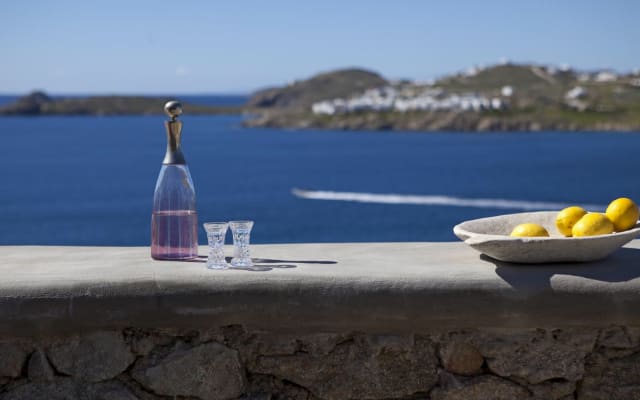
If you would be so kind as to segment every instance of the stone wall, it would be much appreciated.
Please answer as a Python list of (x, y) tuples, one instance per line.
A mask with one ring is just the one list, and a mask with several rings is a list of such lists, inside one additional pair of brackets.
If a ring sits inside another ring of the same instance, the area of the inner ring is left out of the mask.
[(583, 264), (515, 266), (485, 258), (463, 243), (396, 243), (256, 245), (252, 249), (258, 269), (215, 271), (205, 269), (204, 258), (193, 262), (154, 262), (145, 247), (129, 248), (0, 246), (0, 400), (39, 400), (266, 399), (497, 400), (537, 399), (544, 400), (640, 399), (640, 241), (635, 241), (605, 260)]
[(102, 400), (175, 399), (430, 399), (438, 400), (503, 399), (587, 400), (640, 399), (640, 328), (614, 326), (603, 329), (470, 330), (406, 335), (384, 335), (353, 332), (344, 333), (288, 334), (245, 330), (241, 325), (213, 329), (180, 331), (142, 329), (106, 330), (59, 338), (3, 338), (0, 343), (0, 400), (29, 399), (98, 399)]

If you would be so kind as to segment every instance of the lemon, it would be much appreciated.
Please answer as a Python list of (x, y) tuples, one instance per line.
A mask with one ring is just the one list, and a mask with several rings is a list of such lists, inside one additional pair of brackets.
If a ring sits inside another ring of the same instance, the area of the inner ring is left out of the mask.
[(517, 237), (537, 237), (544, 236), (548, 237), (549, 235), (546, 229), (540, 225), (532, 223), (524, 223), (516, 226), (511, 233), (510, 236)]
[(587, 212), (586, 210), (580, 207), (576, 206), (572, 206), (564, 209), (559, 212), (556, 218), (556, 226), (561, 233), (565, 236), (568, 237), (572, 236), (572, 228)]
[(572, 234), (574, 237), (591, 236), (607, 234), (614, 232), (614, 226), (607, 216), (600, 213), (587, 213), (572, 227)]
[(637, 223), (640, 213), (637, 205), (630, 198), (618, 198), (610, 203), (606, 210), (605, 214), (612, 222), (616, 232), (621, 232), (633, 228)]

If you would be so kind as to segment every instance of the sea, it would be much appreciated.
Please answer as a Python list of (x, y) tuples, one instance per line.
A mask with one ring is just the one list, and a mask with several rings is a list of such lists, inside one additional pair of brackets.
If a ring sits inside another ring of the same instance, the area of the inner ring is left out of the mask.
[[(192, 116), (185, 107), (183, 135), (183, 147), (196, 190), (199, 222), (254, 219), (252, 243), (455, 241), (452, 226), (469, 219), (534, 210), (554, 210), (573, 204), (601, 211), (614, 198), (626, 196), (640, 201), (640, 133), (560, 132), (508, 133), (435, 133), (243, 128), (241, 116)], [(102, 117), (76, 116), (0, 117), (0, 245), (54, 245), (149, 246), (152, 197), (166, 146), (162, 115)], [(184, 102), (219, 105), (244, 103), (245, 96), (178, 96)], [(14, 101), (16, 96), (0, 96), (0, 105)], [(201, 245), (207, 242), (203, 228), (198, 232)]]

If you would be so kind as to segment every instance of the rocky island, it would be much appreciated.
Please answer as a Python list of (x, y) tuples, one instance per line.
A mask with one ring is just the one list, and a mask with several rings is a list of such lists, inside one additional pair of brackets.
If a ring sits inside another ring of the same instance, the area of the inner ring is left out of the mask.
[(364, 130), (459, 131), (635, 131), (640, 130), (640, 73), (620, 75), (610, 71), (578, 72), (568, 67), (560, 67), (505, 63), (486, 68), (474, 68), (430, 82), (390, 81), (373, 72), (359, 69), (341, 70), (323, 74), (282, 87), (266, 89), (255, 93), (246, 106), (254, 117), (244, 122), (248, 126)]
[[(217, 106), (185, 104), (191, 114), (246, 114), (244, 125), (250, 127), (304, 128), (358, 130), (449, 131), (640, 131), (640, 72), (621, 74), (608, 70), (580, 72), (566, 66), (504, 63), (488, 67), (476, 67), (432, 81), (390, 80), (372, 71), (354, 68), (322, 73), (305, 80), (297, 81), (282, 87), (274, 87), (255, 92), (244, 106)], [(166, 98), (135, 96), (102, 96), (63, 98), (53, 98), (42, 92), (34, 92), (13, 103), (0, 108), (0, 115), (135, 115), (160, 114)]]
[[(169, 98), (136, 96), (99, 96), (64, 98), (54, 98), (41, 91), (37, 91), (20, 98), (15, 102), (0, 108), (0, 115), (103, 115), (107, 116), (114, 115), (147, 115), (162, 114), (163, 106)], [(186, 104), (190, 114), (239, 114), (242, 108), (229, 106), (225, 107), (190, 104)]]

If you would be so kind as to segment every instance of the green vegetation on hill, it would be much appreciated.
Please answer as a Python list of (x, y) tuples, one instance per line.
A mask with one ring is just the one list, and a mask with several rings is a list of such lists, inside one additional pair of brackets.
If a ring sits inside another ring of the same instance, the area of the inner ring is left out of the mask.
[[(470, 131), (594, 130), (607, 131), (616, 130), (623, 131), (640, 130), (640, 75), (606, 75), (579, 73), (573, 70), (534, 65), (504, 64), (448, 76), (429, 84), (414, 82), (388, 82), (377, 75), (370, 73), (377, 78), (366, 81), (357, 86), (345, 84), (345, 71), (326, 73), (288, 87), (268, 89), (269, 98), (276, 99), (286, 97), (291, 99), (285, 102), (264, 102), (264, 92), (259, 92), (249, 101), (257, 115), (245, 123), (250, 126), (309, 128), (433, 131), (437, 130)], [(447, 107), (400, 110), (387, 104), (376, 109), (371, 103), (380, 100), (380, 92), (391, 89), (399, 101), (412, 100), (429, 92), (434, 92), (431, 99), (445, 104), (447, 98), (464, 97), (486, 101), (482, 107)], [(311, 106), (319, 102), (330, 103), (340, 97), (340, 108), (314, 113)], [(366, 89), (375, 89), (379, 92), (366, 99)], [(487, 107), (494, 100), (497, 107)], [(350, 101), (358, 106), (346, 106)]]

